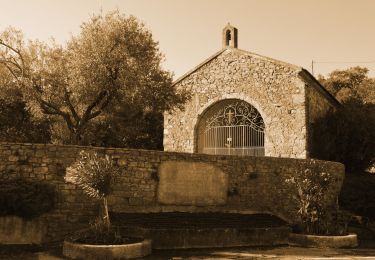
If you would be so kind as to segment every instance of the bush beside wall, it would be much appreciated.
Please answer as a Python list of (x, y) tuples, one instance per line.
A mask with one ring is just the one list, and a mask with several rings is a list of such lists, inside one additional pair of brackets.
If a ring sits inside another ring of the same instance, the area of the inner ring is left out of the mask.
[(367, 217), (375, 221), (375, 174), (371, 173), (363, 172), (364, 173), (347, 174), (345, 179), (343, 185), (339, 198), (340, 207), (344, 209), (355, 213), (355, 214)]
[(16, 178), (18, 179), (13, 179), (0, 181), (0, 216), (7, 216), (12, 215), (27, 219), (35, 218), (51, 210), (54, 206), (55, 192), (54, 186), (50, 184), (26, 179)]

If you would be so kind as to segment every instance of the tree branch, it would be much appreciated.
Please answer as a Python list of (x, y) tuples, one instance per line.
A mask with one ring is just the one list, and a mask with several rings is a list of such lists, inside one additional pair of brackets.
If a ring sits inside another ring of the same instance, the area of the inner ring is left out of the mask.
[(0, 44), (16, 53), (19, 57), (21, 61), (22, 65), (21, 66), (21, 73), (23, 77), (24, 75), (24, 71), (25, 65), (23, 57), (20, 50), (15, 49), (15, 48), (10, 45), (6, 43), (2, 40), (0, 38)]
[(70, 97), (70, 93), (67, 89), (65, 85), (64, 88), (64, 100), (72, 114), (72, 115), (75, 120), (77, 124), (79, 123), (81, 119), (77, 113), (74, 107), (71, 102)]
[(39, 101), (44, 113), (52, 115), (59, 115), (63, 117), (67, 124), (68, 128), (72, 131), (74, 131), (74, 125), (70, 118), (69, 114), (66, 113), (62, 111), (52, 104), (51, 104), (40, 98)]
[(68, 114), (64, 112), (59, 109), (55, 106), (40, 98), (38, 100), (41, 105), (41, 107), (47, 112), (45, 113), (51, 114), (64, 116)]
[(89, 105), (84, 114), (82, 117), (82, 121), (81, 119), (82, 124), (86, 123), (89, 120), (101, 114), (103, 108), (104, 108), (103, 104), (108, 104), (108, 102), (104, 101), (100, 107), (99, 106), (99, 111), (92, 113), (93, 109), (99, 105), (101, 105), (100, 104), (104, 98), (108, 97), (108, 95), (109, 95), (107, 90), (102, 90), (104, 91), (101, 91), (96, 99)]
[(7, 69), (17, 81), (18, 83), (22, 85), (22, 82), (13, 70), (8, 64), (6, 61), (1, 61), (0, 59), (0, 63), (4, 65)]
[(17, 63), (13, 57), (12, 56), (12, 60), (8, 59), (4, 59), (6, 58), (0, 60), (1, 63), (3, 64), (7, 64), (9, 63), (13, 65), (17, 68), (22, 72), (22, 70), (21, 66)]

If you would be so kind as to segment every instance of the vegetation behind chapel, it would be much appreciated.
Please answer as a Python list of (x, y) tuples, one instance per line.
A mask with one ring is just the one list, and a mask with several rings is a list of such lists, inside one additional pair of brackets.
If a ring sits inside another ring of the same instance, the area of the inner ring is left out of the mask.
[(321, 159), (342, 162), (346, 168), (346, 175), (340, 196), (339, 201), (341, 208), (345, 209), (360, 215), (375, 219), (375, 173), (370, 172), (375, 163), (375, 78), (368, 78), (368, 69), (359, 67), (355, 67), (344, 70), (337, 70), (332, 72), (327, 78), (321, 77), (319, 79), (326, 89), (338, 99), (343, 105), (335, 111), (332, 111), (315, 123), (313, 131), (313, 151), (312, 156)]
[(313, 128), (312, 157), (320, 159), (340, 162), (344, 164), (348, 172), (362, 172), (370, 168), (375, 162), (375, 79), (367, 77), (368, 69), (359, 67), (355, 67), (345, 70), (338, 70), (334, 71), (326, 78), (320, 77), (320, 81), (325, 88), (340, 101), (342, 105), (335, 110), (332, 110), (323, 117), (314, 122)]

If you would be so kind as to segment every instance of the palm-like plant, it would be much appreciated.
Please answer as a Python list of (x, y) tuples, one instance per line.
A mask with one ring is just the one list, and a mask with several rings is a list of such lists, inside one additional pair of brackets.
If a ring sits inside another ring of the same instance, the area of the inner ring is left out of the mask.
[(303, 231), (309, 234), (323, 234), (327, 233), (323, 224), (327, 219), (329, 213), (325, 204), (327, 193), (334, 178), (332, 174), (324, 172), (314, 161), (311, 162), (311, 167), (301, 171), (297, 174), (288, 176), (285, 180), (286, 183), (295, 187), (297, 192), (298, 210), (299, 215), (303, 224)]
[(81, 151), (77, 160), (70, 166), (66, 170), (65, 181), (75, 184), (82, 188), (87, 195), (93, 198), (102, 199), (103, 207), (102, 220), (108, 231), (110, 228), (110, 221), (108, 211), (107, 197), (113, 192), (111, 187), (115, 177), (119, 175), (119, 167), (116, 165), (111, 157), (107, 155), (101, 156), (94, 152)]

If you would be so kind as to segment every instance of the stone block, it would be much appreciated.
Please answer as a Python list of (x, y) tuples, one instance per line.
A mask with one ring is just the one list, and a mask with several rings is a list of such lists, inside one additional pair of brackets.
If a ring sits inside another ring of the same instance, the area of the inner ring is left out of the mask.
[(128, 163), (126, 159), (119, 159), (118, 158), (117, 163), (119, 166), (124, 166), (128, 164), (126, 163)]
[(76, 200), (76, 196), (72, 195), (66, 195), (68, 196), (64, 196), (64, 200), (67, 202), (75, 202)]
[(47, 153), (43, 150), (37, 150), (35, 153), (35, 157), (42, 157)]
[(65, 184), (59, 184), (58, 187), (59, 189), (64, 190), (74, 190), (76, 189), (76, 185), (72, 184), (68, 184), (64, 183)]
[(54, 178), (54, 176), (50, 174), (45, 174), (44, 177), (45, 180), (53, 180)]
[(5, 216), (0, 218), (0, 244), (13, 244), (11, 245), (20, 244), (34, 244), (39, 245), (43, 243), (47, 233), (47, 226), (41, 219), (27, 220), (14, 216)]
[(129, 198), (129, 205), (143, 205), (143, 198)]
[(13, 162), (15, 162), (19, 160), (19, 157), (17, 156), (12, 155), (8, 157), (8, 161)]
[(42, 167), (37, 167), (33, 169), (33, 172), (36, 174), (43, 174), (48, 173), (48, 167), (44, 167), (46, 166)]
[(161, 162), (159, 169), (158, 200), (161, 204), (182, 205), (193, 205), (197, 206), (218, 205), (222, 205), (226, 203), (228, 186), (228, 177), (223, 171), (216, 167), (207, 163), (197, 162), (171, 161)]

